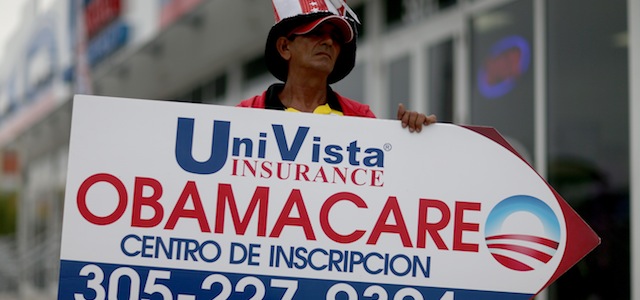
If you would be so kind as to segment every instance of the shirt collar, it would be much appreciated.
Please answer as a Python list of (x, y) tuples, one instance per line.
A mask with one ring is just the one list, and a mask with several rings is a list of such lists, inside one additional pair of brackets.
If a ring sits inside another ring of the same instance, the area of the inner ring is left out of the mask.
[[(265, 109), (282, 110), (286, 110), (286, 107), (282, 103), (278, 96), (284, 87), (284, 83), (274, 83), (266, 90)], [(341, 112), (343, 111), (336, 94), (331, 88), (330, 86), (327, 86), (327, 103), (331, 109)]]

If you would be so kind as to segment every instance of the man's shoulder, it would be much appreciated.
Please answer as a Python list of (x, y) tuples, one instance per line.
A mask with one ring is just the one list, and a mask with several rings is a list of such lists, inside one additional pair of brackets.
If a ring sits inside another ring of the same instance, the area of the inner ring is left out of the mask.
[(253, 96), (247, 99), (241, 101), (237, 106), (238, 107), (245, 107), (260, 108), (264, 108), (265, 106), (265, 100), (264, 93), (262, 94)]
[(284, 86), (284, 84), (280, 83), (274, 83), (265, 90), (260, 94), (247, 99), (241, 101), (237, 106), (240, 107), (264, 108), (280, 110), (284, 109), (284, 107), (277, 96)]
[(365, 117), (376, 118), (375, 114), (371, 111), (369, 105), (361, 103), (357, 101), (341, 95), (338, 93), (334, 93), (336, 94), (342, 108), (343, 112), (345, 116), (354, 116)]

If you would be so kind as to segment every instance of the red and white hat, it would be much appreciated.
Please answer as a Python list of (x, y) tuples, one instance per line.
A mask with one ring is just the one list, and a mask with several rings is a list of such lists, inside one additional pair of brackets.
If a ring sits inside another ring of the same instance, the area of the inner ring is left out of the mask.
[(288, 72), (288, 63), (281, 57), (276, 48), (276, 42), (279, 37), (295, 34), (306, 34), (324, 22), (331, 22), (341, 31), (344, 41), (333, 71), (328, 78), (328, 84), (337, 82), (349, 74), (355, 65), (356, 39), (357, 35), (354, 22), (359, 22), (355, 13), (349, 8), (344, 0), (272, 0), (276, 24), (270, 30), (265, 49), (265, 56), (267, 67), (274, 76), (282, 81), (286, 81)]

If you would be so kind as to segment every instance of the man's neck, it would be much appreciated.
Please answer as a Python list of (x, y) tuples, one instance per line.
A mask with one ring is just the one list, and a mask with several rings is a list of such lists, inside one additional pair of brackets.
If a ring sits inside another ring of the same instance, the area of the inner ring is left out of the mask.
[(292, 108), (304, 112), (312, 112), (319, 106), (327, 103), (327, 81), (322, 79), (307, 78), (299, 76), (291, 76), (287, 81), (283, 89), (279, 95), (281, 101), (285, 107)]

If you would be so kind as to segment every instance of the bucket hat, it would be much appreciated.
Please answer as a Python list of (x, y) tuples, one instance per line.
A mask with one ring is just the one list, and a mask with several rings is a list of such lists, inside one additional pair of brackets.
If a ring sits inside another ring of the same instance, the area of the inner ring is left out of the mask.
[(292, 34), (306, 34), (322, 23), (331, 22), (341, 31), (344, 40), (333, 71), (328, 75), (328, 83), (332, 84), (346, 77), (351, 71), (355, 64), (356, 42), (357, 33), (355, 23), (359, 21), (353, 11), (349, 8), (344, 0), (272, 0), (275, 19), (275, 23), (270, 30), (265, 47), (265, 59), (268, 70), (279, 80), (286, 81), (288, 73), (288, 62), (281, 57), (276, 47), (276, 42), (279, 37), (286, 37)]

